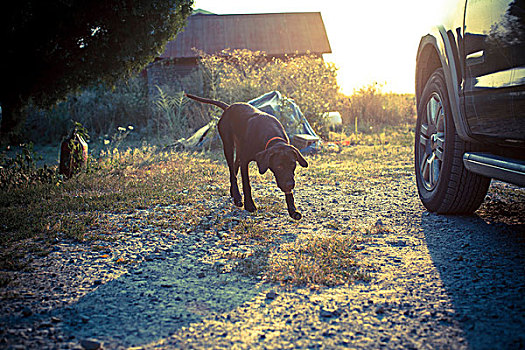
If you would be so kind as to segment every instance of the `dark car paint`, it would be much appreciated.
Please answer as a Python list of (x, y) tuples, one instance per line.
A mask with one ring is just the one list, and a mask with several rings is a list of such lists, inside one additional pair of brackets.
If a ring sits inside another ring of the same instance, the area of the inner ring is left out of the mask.
[(432, 71), (443, 66), (454, 120), (458, 134), (464, 139), (488, 145), (487, 149), (498, 148), (496, 153), (507, 156), (525, 158), (525, 0), (465, 0), (458, 2), (457, 11), (440, 26), (436, 27), (427, 35), (422, 38), (417, 55), (416, 82), (416, 94), (418, 101), (422, 90)]
[(464, 48), (465, 76), (462, 90), (463, 94), (463, 104), (466, 118), (473, 135), (493, 137), (509, 142), (525, 141), (525, 15), (524, 0), (494, 1), (467, 1), (465, 20)]

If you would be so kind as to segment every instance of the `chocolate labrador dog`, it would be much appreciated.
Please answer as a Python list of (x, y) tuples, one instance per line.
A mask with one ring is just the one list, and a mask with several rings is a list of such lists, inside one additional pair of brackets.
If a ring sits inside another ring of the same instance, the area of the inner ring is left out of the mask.
[[(187, 97), (197, 101), (217, 106), (224, 110), (218, 124), (218, 130), (222, 140), (224, 153), (230, 171), (230, 193), (236, 206), (242, 207), (243, 203), (237, 183), (237, 174), (240, 166), (242, 179), (244, 198), (244, 208), (250, 212), (257, 210), (252, 198), (249, 179), (248, 166), (251, 161), (256, 161), (261, 175), (269, 169), (273, 172), (278, 186), (285, 194), (287, 207), (290, 217), (298, 221), (303, 217), (296, 209), (292, 191), (295, 185), (294, 172), (297, 161), (303, 168), (309, 165), (297, 148), (291, 145), (282, 125), (275, 117), (260, 110), (246, 103), (236, 103), (229, 105), (223, 102), (186, 94)], [(236, 154), (234, 161), (234, 150)]]

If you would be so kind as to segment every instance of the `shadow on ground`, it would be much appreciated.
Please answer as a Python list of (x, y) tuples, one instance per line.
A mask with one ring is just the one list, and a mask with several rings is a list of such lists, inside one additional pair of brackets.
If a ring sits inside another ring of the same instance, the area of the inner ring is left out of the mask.
[(157, 341), (168, 336), (181, 327), (211, 316), (229, 311), (255, 296), (259, 291), (254, 281), (246, 277), (233, 273), (219, 273), (209, 265), (192, 258), (191, 251), (184, 255), (169, 250), (161, 255), (151, 256), (143, 263), (119, 278), (99, 286), (97, 289), (81, 298), (78, 302), (62, 309), (55, 310), (52, 315), (64, 321), (63, 331), (68, 336), (73, 336), (78, 339), (93, 338), (103, 342), (107, 346), (140, 346)]
[[(491, 217), (490, 221), (477, 216), (441, 216), (423, 212), (421, 221), (429, 251), (443, 283), (454, 304), (457, 319), (461, 325), (472, 349), (523, 349), (525, 345), (525, 232), (523, 222), (523, 213), (507, 214), (522, 216), (521, 218)], [(501, 213), (510, 212), (503, 208), (499, 208)], [(516, 222), (511, 225), (504, 222)], [(499, 203), (504, 206), (509, 204)]]

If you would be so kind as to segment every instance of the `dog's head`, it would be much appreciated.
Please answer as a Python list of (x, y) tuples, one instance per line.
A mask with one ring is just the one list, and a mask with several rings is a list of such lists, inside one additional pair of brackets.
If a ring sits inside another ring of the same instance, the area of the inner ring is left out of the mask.
[(282, 144), (278, 144), (256, 154), (256, 160), (260, 173), (263, 174), (269, 169), (274, 173), (278, 187), (285, 193), (290, 193), (295, 186), (294, 173), (297, 161), (302, 167), (307, 167), (308, 163), (295, 146)]

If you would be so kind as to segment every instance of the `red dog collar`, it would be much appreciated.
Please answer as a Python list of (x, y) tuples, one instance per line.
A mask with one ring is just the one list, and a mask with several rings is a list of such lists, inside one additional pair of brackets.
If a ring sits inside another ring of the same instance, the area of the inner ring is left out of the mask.
[(280, 137), (276, 136), (277, 137), (274, 137), (267, 141), (269, 142), (266, 143), (265, 150), (266, 150), (271, 142), (274, 140), (280, 139), (281, 140), (285, 142), (285, 143), (289, 143), (286, 140)]

